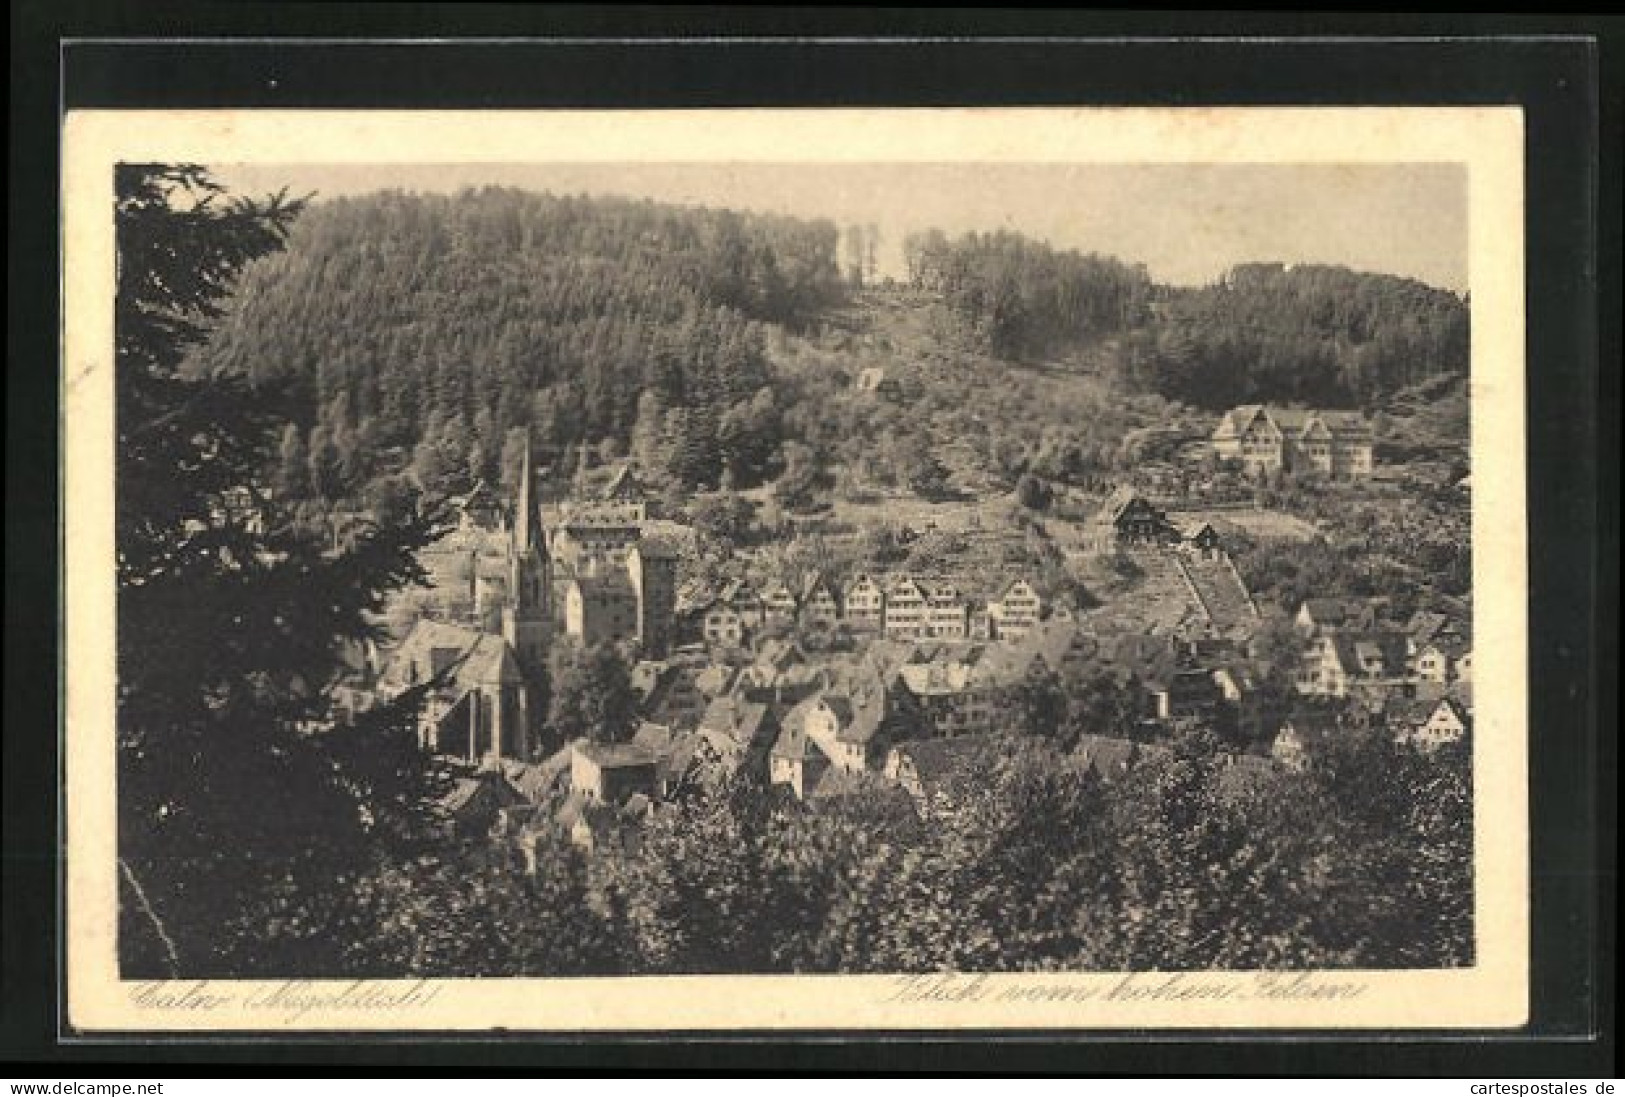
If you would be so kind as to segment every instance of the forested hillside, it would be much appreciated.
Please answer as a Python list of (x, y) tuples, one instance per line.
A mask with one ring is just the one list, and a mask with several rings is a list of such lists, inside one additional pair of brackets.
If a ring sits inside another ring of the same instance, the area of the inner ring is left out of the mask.
[(682, 454), (750, 448), (751, 437), (772, 425), (752, 419), (752, 400), (770, 381), (762, 350), (762, 323), (797, 328), (838, 298), (835, 225), (614, 200), (562, 198), (499, 188), (448, 196), (385, 193), (315, 205), (296, 225), (287, 249), (247, 271), (236, 308), (200, 362), (258, 379), (290, 379), (302, 416), (284, 438), (285, 477), (293, 488), (309, 467), (318, 492), (331, 495), (392, 470), (378, 465), (395, 446), (411, 452), (414, 477), (431, 490), (470, 476), (497, 477), (514, 431), (530, 425), (552, 447), (653, 434)]
[[(525, 431), (566, 474), (587, 450), (594, 462), (633, 456), (656, 480), (677, 491), (778, 482), (781, 500), (794, 507), (831, 488), (896, 487), (931, 493), (987, 475), (1000, 482), (1051, 465), (1069, 477), (1108, 473), (1129, 432), (1174, 421), (1163, 400), (1211, 410), (1250, 400), (1375, 408), (1393, 393), (1466, 372), (1469, 328), (1464, 300), (1410, 280), (1325, 267), (1242, 266), (1211, 288), (1158, 287), (1142, 266), (1053, 248), (1013, 233), (921, 234), (905, 241), (909, 286), (880, 290), (840, 271), (840, 229), (828, 222), (492, 188), (446, 196), (386, 192), (313, 204), (294, 226), (287, 249), (248, 268), (231, 314), (192, 365), (290, 384), (296, 412), (284, 431), (276, 480), (289, 495), (377, 506), (410, 490), (451, 491), (478, 477), (511, 484)], [(893, 387), (887, 399), (859, 389), (857, 375), (879, 366)], [(1179, 428), (1198, 438), (1208, 429), (1194, 421)]]
[(1144, 381), (1166, 396), (1213, 409), (1243, 402), (1295, 401), (1324, 406), (1365, 407), (1400, 389), (1440, 375), (1465, 375), (1469, 362), (1469, 317), (1466, 302), (1453, 294), (1413, 280), (1334, 267), (1252, 264), (1236, 268), (1215, 286), (1171, 294), (1161, 309), (1150, 353), (1140, 360)]
[(938, 232), (912, 236), (905, 247), (911, 286), (935, 294), (986, 352), (1022, 360), (1064, 354), (1112, 339), (1093, 359), (1131, 387), (1204, 408), (1222, 409), (1244, 402), (1294, 401), (1325, 406), (1363, 406), (1399, 389), (1441, 374), (1466, 374), (1470, 323), (1465, 300), (1414, 280), (1327, 266), (1257, 263), (1236, 267), (1215, 285), (1192, 289), (1153, 286), (1144, 269), (1099, 256), (1061, 252), (1011, 233), (967, 234), (953, 242)]

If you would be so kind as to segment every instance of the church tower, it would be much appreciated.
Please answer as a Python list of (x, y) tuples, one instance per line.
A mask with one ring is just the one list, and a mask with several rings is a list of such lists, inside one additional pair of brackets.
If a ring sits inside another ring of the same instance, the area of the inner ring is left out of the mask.
[(509, 604), (503, 615), (503, 633), (527, 675), (540, 673), (546, 662), (551, 596), (550, 563), (535, 493), (530, 441), (527, 433), (522, 463), (516, 510), (512, 527), (512, 569)]

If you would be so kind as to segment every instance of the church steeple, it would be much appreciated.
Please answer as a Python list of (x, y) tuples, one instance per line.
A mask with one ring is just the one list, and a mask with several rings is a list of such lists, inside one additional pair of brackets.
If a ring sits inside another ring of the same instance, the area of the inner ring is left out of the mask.
[(526, 431), (512, 536), (510, 595), (503, 622), (503, 632), (527, 674), (539, 673), (546, 659), (551, 594), (550, 563), (545, 542), (545, 533), (537, 507), (529, 430)]
[(534, 504), (532, 489), (534, 476), (531, 461), (531, 444), (529, 431), (527, 427), (520, 476), (515, 525), (515, 542), (519, 553), (528, 552), (533, 546)]

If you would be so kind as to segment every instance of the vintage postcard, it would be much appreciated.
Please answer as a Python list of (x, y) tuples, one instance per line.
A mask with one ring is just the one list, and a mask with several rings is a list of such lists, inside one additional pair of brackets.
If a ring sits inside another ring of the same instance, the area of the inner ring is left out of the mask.
[(1522, 121), (1517, 109), (1039, 109), (594, 112), (72, 111), (64, 127), (65, 989), (68, 1023), (79, 1033), (1507, 1029), (1526, 1021), (1529, 972)]

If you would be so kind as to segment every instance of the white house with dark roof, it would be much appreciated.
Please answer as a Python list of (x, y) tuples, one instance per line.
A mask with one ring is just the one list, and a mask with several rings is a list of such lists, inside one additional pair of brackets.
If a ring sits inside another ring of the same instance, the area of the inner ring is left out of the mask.
[(909, 575), (899, 575), (894, 578), (886, 588), (884, 610), (884, 631), (887, 637), (893, 639), (911, 639), (924, 637), (927, 619), (928, 596), (924, 588)]
[(782, 624), (793, 622), (796, 618), (798, 607), (797, 597), (787, 581), (780, 579), (767, 583), (760, 596), (765, 621), (769, 623)]
[(830, 766), (830, 759), (807, 733), (806, 722), (808, 714), (817, 704), (817, 698), (809, 698), (793, 706), (781, 720), (778, 735), (770, 752), (769, 765), (769, 782), (790, 787), (797, 799), (805, 800)]
[(1425, 751), (1437, 750), (1441, 747), (1462, 742), (1470, 734), (1471, 718), (1465, 706), (1452, 697), (1446, 696), (1428, 701), (1418, 701), (1400, 708), (1390, 719), (1390, 727), (1396, 741), (1409, 743)]
[(998, 599), (989, 602), (987, 609), (994, 635), (1001, 640), (1019, 640), (1038, 624), (1043, 610), (1043, 599), (1026, 579), (1017, 579), (1007, 585)]
[(571, 757), (571, 791), (593, 803), (619, 804), (634, 794), (652, 795), (657, 790), (658, 760), (654, 753), (644, 745), (635, 742), (610, 744), (581, 741), (574, 745)]
[(814, 571), (804, 577), (798, 601), (799, 620), (804, 625), (828, 628), (833, 627), (841, 620), (841, 609), (839, 599), (834, 588), (821, 572)]
[(848, 583), (844, 592), (844, 619), (848, 626), (857, 631), (880, 631), (885, 623), (885, 591), (877, 580), (866, 574), (859, 574)]

